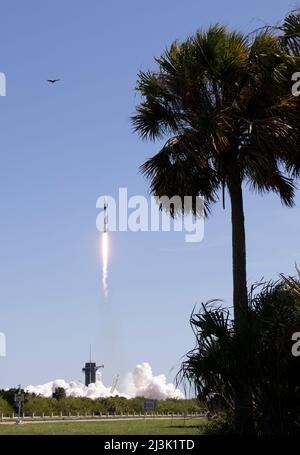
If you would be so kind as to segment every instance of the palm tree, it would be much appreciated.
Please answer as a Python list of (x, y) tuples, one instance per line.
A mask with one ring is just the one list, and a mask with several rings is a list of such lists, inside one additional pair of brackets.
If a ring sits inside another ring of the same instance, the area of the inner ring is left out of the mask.
[(182, 43), (176, 42), (157, 59), (158, 70), (139, 73), (137, 89), (142, 98), (132, 119), (134, 128), (143, 139), (165, 140), (161, 150), (142, 165), (141, 170), (150, 181), (150, 191), (157, 196), (203, 196), (205, 200), (205, 215), (209, 214), (212, 204), (218, 200), (220, 192), (224, 203), (225, 189), (228, 190), (231, 206), (233, 278), (233, 297), (235, 328), (244, 357), (240, 385), (235, 391), (235, 421), (237, 433), (252, 432), (253, 427), (251, 391), (247, 375), (252, 374), (248, 367), (251, 363), (247, 346), (248, 315), (246, 271), (246, 250), (243, 199), (244, 183), (249, 183), (250, 189), (262, 193), (272, 191), (278, 193), (284, 206), (293, 206), (294, 179), (298, 174), (300, 159), (298, 150), (299, 138), (297, 129), (300, 119), (299, 100), (291, 94), (291, 75), (296, 69), (297, 57), (287, 51), (287, 45), (273, 32), (266, 30), (258, 32), (255, 36), (245, 36), (236, 32), (230, 32), (223, 26), (216, 25), (209, 28), (207, 32), (200, 31)]
[(296, 266), (295, 265), (298, 278), (295, 278), (291, 276), (286, 276), (282, 274), (281, 275), (282, 278), (290, 290), (294, 293), (295, 297), (300, 304), (300, 271), (296, 264)]
[(281, 27), (278, 28), (279, 31), (283, 32), (280, 38), (282, 44), (286, 51), (289, 55), (299, 57), (300, 55), (300, 10), (298, 9), (287, 16), (284, 21)]

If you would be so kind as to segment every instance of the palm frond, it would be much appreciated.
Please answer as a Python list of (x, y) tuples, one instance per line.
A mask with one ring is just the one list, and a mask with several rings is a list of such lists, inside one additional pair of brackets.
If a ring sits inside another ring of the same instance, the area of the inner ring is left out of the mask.
[(249, 182), (251, 189), (261, 192), (273, 191), (278, 193), (283, 203), (289, 206), (293, 205), (295, 178), (300, 175), (300, 99), (291, 95), (291, 75), (300, 63), (299, 57), (290, 52), (282, 40), (285, 35), (287, 40), (293, 30), (293, 46), (298, 38), (297, 29), (300, 15), (286, 19), (280, 34), (275, 30), (268, 28), (251, 36), (229, 31), (224, 27), (217, 24), (206, 31), (200, 31), (183, 42), (175, 42), (156, 61), (158, 67), (156, 72), (140, 72), (137, 89), (143, 98), (132, 118), (133, 126), (143, 139), (165, 140), (165, 146), (141, 166), (141, 170), (149, 179), (151, 192), (158, 196), (204, 196), (207, 214), (226, 184), (232, 168), (239, 169), (241, 177)]

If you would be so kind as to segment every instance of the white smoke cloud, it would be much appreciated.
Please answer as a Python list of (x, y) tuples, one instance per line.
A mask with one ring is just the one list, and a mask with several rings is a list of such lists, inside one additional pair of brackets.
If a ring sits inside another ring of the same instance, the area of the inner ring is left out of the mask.
[(143, 362), (135, 367), (132, 373), (127, 376), (124, 387), (124, 392), (115, 389), (111, 394), (111, 387), (107, 387), (103, 384), (100, 372), (97, 376), (96, 383), (86, 386), (79, 381), (75, 381), (67, 382), (62, 379), (51, 381), (45, 384), (36, 386), (30, 385), (24, 389), (29, 393), (33, 393), (47, 397), (51, 397), (57, 387), (64, 387), (67, 396), (78, 397), (87, 397), (93, 399), (118, 395), (128, 398), (143, 396), (150, 399), (159, 399), (174, 398), (179, 399), (184, 398), (184, 394), (171, 383), (167, 383), (165, 375), (153, 376), (152, 369), (148, 362)]
[(159, 399), (174, 398), (179, 399), (184, 397), (183, 393), (178, 389), (171, 383), (167, 383), (166, 376), (162, 374), (157, 376), (153, 376), (152, 369), (148, 362), (144, 362), (136, 366), (133, 371), (128, 377), (126, 387), (125, 389), (129, 396), (134, 397), (142, 396), (146, 398), (153, 399)]
[(54, 380), (42, 385), (33, 386), (33, 385), (26, 387), (25, 391), (29, 393), (33, 393), (47, 397), (51, 397), (56, 388), (60, 387), (64, 388), (66, 392), (66, 396), (77, 397), (87, 397), (93, 399), (103, 397), (116, 396), (114, 395), (125, 396), (116, 390), (112, 393), (110, 393), (110, 387), (106, 388), (101, 380), (98, 377), (96, 383), (92, 384), (90, 383), (88, 387), (79, 381), (75, 381), (67, 382), (65, 380), (61, 379)]

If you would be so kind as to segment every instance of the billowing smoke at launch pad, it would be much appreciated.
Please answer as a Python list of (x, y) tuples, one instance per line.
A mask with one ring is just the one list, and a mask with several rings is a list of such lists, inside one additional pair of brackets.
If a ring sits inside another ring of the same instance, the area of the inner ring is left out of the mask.
[(68, 382), (61, 379), (49, 382), (43, 385), (31, 386), (26, 387), (26, 391), (47, 397), (51, 397), (56, 388), (61, 387), (65, 389), (67, 396), (78, 397), (87, 397), (93, 399), (115, 396), (122, 396), (128, 398), (132, 398), (140, 396), (151, 399), (184, 398), (184, 394), (171, 383), (167, 383), (166, 376), (162, 374), (154, 377), (151, 366), (147, 362), (143, 362), (135, 367), (132, 373), (127, 374), (121, 391), (113, 387), (106, 387), (102, 381), (100, 372), (98, 373), (96, 382), (86, 386), (79, 381), (74, 381)]

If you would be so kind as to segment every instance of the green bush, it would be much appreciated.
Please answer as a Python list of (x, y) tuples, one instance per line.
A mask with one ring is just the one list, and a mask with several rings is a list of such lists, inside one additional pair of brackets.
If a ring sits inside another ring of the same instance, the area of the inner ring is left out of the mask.
[(54, 400), (56, 401), (55, 406), (57, 414), (63, 413), (65, 415), (71, 414), (72, 415), (83, 414), (87, 413), (92, 415), (93, 409), (93, 402), (91, 399), (83, 397), (68, 397), (58, 400)]
[(234, 434), (234, 427), (232, 418), (227, 414), (220, 413), (212, 417), (205, 426), (202, 434), (207, 435), (227, 435)]
[[(62, 392), (54, 395), (54, 398), (48, 398), (31, 394), (25, 394), (25, 402), (21, 410), (28, 416), (40, 416), (44, 415), (47, 416), (64, 414), (64, 416), (81, 414), (95, 415), (106, 414), (138, 414), (143, 412), (143, 404), (144, 398), (140, 397), (129, 399), (117, 396), (116, 397), (100, 398), (94, 400), (84, 397), (64, 397)], [(161, 413), (192, 413), (201, 412), (203, 408), (196, 399), (182, 400), (168, 399), (166, 400), (158, 400), (156, 412)], [(14, 412), (14, 407), (9, 403), (13, 401), (15, 390), (5, 391), (5, 397), (0, 395), (3, 411), (1, 412), (11, 414)]]
[[(207, 403), (208, 409), (216, 414), (223, 412), (229, 415), (234, 407), (234, 391), (250, 381), (253, 403), (255, 430), (257, 434), (300, 434), (300, 358), (292, 355), (292, 334), (299, 331), (300, 323), (300, 309), (297, 290), (298, 281), (293, 281), (294, 287), (288, 286), (286, 281), (259, 283), (250, 288), (249, 297), (247, 336), (245, 336), (242, 343), (235, 330), (230, 311), (215, 301), (202, 304), (202, 310), (191, 315), (191, 322), (196, 338), (196, 347), (187, 354), (178, 378), (189, 381), (197, 391), (198, 396)], [(221, 418), (211, 422), (207, 431), (231, 429), (231, 422), (221, 414)], [(246, 355), (247, 365), (241, 369), (242, 359)]]
[(34, 397), (29, 397), (27, 401), (25, 403), (22, 408), (22, 412), (26, 415), (31, 417), (34, 413), (37, 416), (42, 416), (43, 414), (46, 416), (50, 416), (51, 414), (54, 410), (54, 404), (53, 402), (54, 400), (40, 396), (32, 396)]
[(3, 416), (7, 417), (12, 415), (14, 411), (13, 407), (7, 402), (4, 398), (0, 397), (0, 414), (3, 414)]
[[(57, 415), (63, 414), (64, 415), (77, 415), (78, 412), (81, 415), (94, 413), (95, 415), (106, 414), (123, 414), (130, 413), (130, 414), (143, 412), (143, 397), (139, 397), (131, 399), (127, 399), (119, 396), (106, 398), (101, 398), (94, 400), (88, 398), (82, 397), (48, 398), (40, 396), (31, 395), (27, 395), (21, 411), (30, 417), (33, 413), (37, 416), (47, 415), (48, 416), (52, 414)], [(188, 413), (201, 412), (203, 408), (196, 399), (186, 400), (181, 400), (170, 399), (166, 400), (158, 400), (156, 412), (161, 413)], [(0, 398), (3, 404), (3, 408), (13, 412), (13, 408), (6, 399)]]
[(172, 412), (173, 413), (198, 413), (202, 411), (203, 410), (203, 406), (201, 406), (198, 400), (194, 399), (187, 400), (165, 399), (167, 400), (162, 400), (158, 401), (157, 406), (157, 412), (162, 413)]

